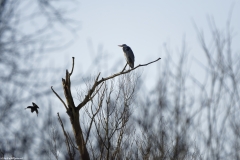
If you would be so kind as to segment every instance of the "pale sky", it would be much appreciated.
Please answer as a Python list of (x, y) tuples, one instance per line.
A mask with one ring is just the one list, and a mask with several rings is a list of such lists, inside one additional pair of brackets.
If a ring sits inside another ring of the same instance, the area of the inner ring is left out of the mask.
[[(209, 27), (207, 17), (212, 16), (215, 20), (216, 24), (220, 29), (224, 29), (231, 9), (233, 8), (232, 17), (232, 26), (236, 34), (234, 48), (240, 52), (239, 46), (240, 36), (240, 0), (164, 0), (139, 1), (135, 0), (129, 1), (125, 0), (117, 1), (104, 0), (98, 1), (90, 1), (84, 0), (79, 3), (79, 8), (74, 17), (81, 22), (81, 28), (73, 45), (67, 49), (61, 54), (57, 53), (59, 58), (63, 59), (65, 63), (71, 64), (71, 58), (73, 55), (76, 59), (76, 73), (80, 67), (82, 72), (87, 70), (91, 75), (96, 74), (98, 70), (88, 70), (92, 60), (92, 52), (97, 53), (98, 49), (104, 54), (108, 54), (107, 63), (102, 66), (99, 71), (112, 68), (120, 61), (122, 66), (119, 69), (123, 67), (125, 63), (125, 59), (121, 48), (116, 45), (126, 44), (131, 47), (135, 55), (135, 65), (146, 63), (161, 57), (163, 62), (166, 55), (162, 46), (166, 44), (175, 52), (181, 49), (183, 37), (185, 37), (186, 42), (190, 55), (190, 59), (195, 58), (204, 61), (204, 56), (199, 44), (193, 22), (194, 21), (200, 29), (204, 31), (206, 39), (209, 41)], [(158, 64), (153, 64), (144, 68), (143, 72), (143, 76), (147, 78), (146, 82), (150, 88), (154, 87), (154, 83), (157, 77), (156, 74), (162, 62), (158, 62)], [(191, 68), (191, 72), (200, 72), (198, 67), (192, 61)], [(92, 42), (93, 52), (89, 48), (89, 42)]]

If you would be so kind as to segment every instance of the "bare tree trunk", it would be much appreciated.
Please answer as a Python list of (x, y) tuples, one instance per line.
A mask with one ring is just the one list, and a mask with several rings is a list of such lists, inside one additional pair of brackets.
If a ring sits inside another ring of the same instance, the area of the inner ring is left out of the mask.
[[(67, 112), (70, 118), (71, 123), (75, 138), (78, 148), (79, 151), (83, 160), (88, 160), (90, 159), (88, 151), (86, 147), (85, 141), (84, 139), (82, 130), (80, 126), (79, 119), (79, 109), (76, 108), (72, 97), (71, 90), (71, 84), (70, 77), (72, 73), (71, 71), (70, 75), (68, 71), (66, 71), (66, 80), (62, 79), (62, 81), (65, 97), (67, 101)], [(72, 70), (73, 72), (73, 67)]]
[(76, 142), (82, 159), (85, 160), (90, 160), (89, 154), (85, 143), (82, 130), (80, 126), (79, 119), (79, 109), (76, 108), (72, 97), (71, 90), (71, 84), (70, 77), (73, 71), (74, 67), (74, 58), (73, 56), (73, 61), (72, 70), (70, 74), (67, 69), (66, 72), (66, 78), (64, 79), (62, 79), (62, 83), (65, 96), (67, 102), (67, 106), (65, 103), (56, 92), (52, 89), (53, 91), (63, 103), (67, 111), (68, 116), (69, 115)]
[[(83, 135), (82, 130), (80, 126), (79, 119), (79, 113), (78, 111), (74, 113), (73, 116), (74, 117), (73, 121), (71, 120), (74, 133), (74, 134), (76, 141), (79, 151), (81, 154), (82, 159), (84, 160), (88, 160), (90, 159), (88, 151), (86, 147)], [(70, 117), (70, 119), (73, 119), (71, 117)]]

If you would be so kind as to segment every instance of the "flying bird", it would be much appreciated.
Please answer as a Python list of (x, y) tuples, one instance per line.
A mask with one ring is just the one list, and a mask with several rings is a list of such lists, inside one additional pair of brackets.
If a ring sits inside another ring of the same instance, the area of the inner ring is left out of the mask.
[(32, 101), (33, 106), (29, 106), (26, 108), (24, 109), (30, 108), (32, 113), (33, 113), (35, 110), (38, 117), (38, 109), (39, 107), (33, 102)]
[(134, 64), (135, 58), (133, 52), (130, 47), (125, 44), (121, 45), (118, 45), (118, 46), (123, 48), (124, 55), (128, 64), (131, 68), (134, 68)]

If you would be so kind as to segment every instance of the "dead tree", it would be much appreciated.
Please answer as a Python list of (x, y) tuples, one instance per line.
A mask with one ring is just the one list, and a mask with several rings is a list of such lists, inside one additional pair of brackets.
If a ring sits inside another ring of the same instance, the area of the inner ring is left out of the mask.
[[(65, 107), (71, 123), (74, 134), (75, 140), (80, 154), (82, 159), (86, 160), (90, 159), (89, 152), (87, 148), (87, 141), (89, 137), (88, 138), (88, 134), (85, 140), (84, 136), (83, 131), (80, 125), (79, 116), (79, 111), (90, 101), (95, 97), (103, 85), (105, 81), (109, 80), (121, 75), (126, 74), (138, 68), (139, 67), (146, 66), (150, 64), (160, 60), (162, 58), (158, 58), (157, 60), (141, 65), (141, 64), (133, 68), (126, 71), (122, 70), (121, 72), (114, 74), (108, 77), (99, 79), (100, 75), (100, 72), (97, 76), (92, 86), (88, 91), (81, 103), (76, 106), (73, 100), (72, 94), (71, 91), (71, 82), (70, 78), (73, 72), (74, 68), (74, 56), (72, 59), (73, 63), (72, 64), (72, 68), (70, 74), (67, 69), (66, 72), (66, 76), (64, 80), (62, 77), (62, 84), (66, 100), (66, 104), (59, 95), (54, 91), (53, 87), (51, 87), (52, 90), (55, 94), (58, 97)], [(90, 124), (89, 130), (91, 130), (91, 126)]]

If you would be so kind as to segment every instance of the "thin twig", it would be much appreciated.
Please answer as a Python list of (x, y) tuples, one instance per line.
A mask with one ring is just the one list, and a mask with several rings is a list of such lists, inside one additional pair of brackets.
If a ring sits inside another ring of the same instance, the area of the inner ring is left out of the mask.
[(72, 57), (72, 69), (69, 75), (71, 76), (73, 72), (74, 66), (74, 57)]
[(69, 141), (72, 147), (78, 150), (78, 147), (76, 147), (70, 136), (68, 132), (67, 131)]
[(104, 82), (103, 82), (99, 88), (98, 88), (96, 92), (93, 96), (88, 99), (91, 100), (94, 98), (94, 97), (98, 92), (101, 88), (103, 86)]
[[(74, 158), (72, 153), (71, 150), (70, 146), (68, 145), (71, 143), (71, 139), (69, 135), (69, 133), (68, 135), (66, 131), (65, 131), (63, 123), (60, 117), (59, 113), (57, 113), (59, 122), (62, 128), (64, 135), (66, 139), (66, 143), (68, 151), (68, 152), (70, 159), (73, 159)], [(75, 148), (74, 144), (71, 144), (73, 148), (74, 146)]]
[[(102, 106), (103, 99), (104, 95), (104, 92), (101, 97), (101, 100), (98, 108), (96, 112), (94, 114), (92, 109), (91, 107), (91, 111), (93, 115), (94, 116), (90, 117), (91, 119), (90, 126), (87, 133), (86, 140), (85, 144), (87, 144), (91, 129), (93, 121), (95, 121), (95, 117), (100, 110), (100, 109)], [(105, 93), (105, 89), (104, 87), (104, 91)]]
[(97, 111), (96, 110), (95, 115), (94, 113), (92, 118), (91, 116), (91, 120), (89, 128), (87, 133), (85, 145), (87, 144), (90, 134), (90, 133), (92, 126), (94, 120), (95, 122), (95, 119), (94, 119), (97, 114), (99, 111), (101, 107), (99, 107)]
[(67, 105), (65, 103), (58, 94), (54, 91), (53, 86), (51, 86), (52, 91), (55, 93), (55, 94), (60, 100), (64, 105), (66, 109), (67, 110), (68, 110)]
[(99, 75), (100, 77), (101, 71), (96, 78), (94, 83), (91, 89), (89, 89), (87, 96), (86, 94), (84, 100), (77, 106), (77, 110), (79, 110), (90, 100), (91, 96), (93, 93), (95, 89), (100, 83), (98, 83)]

